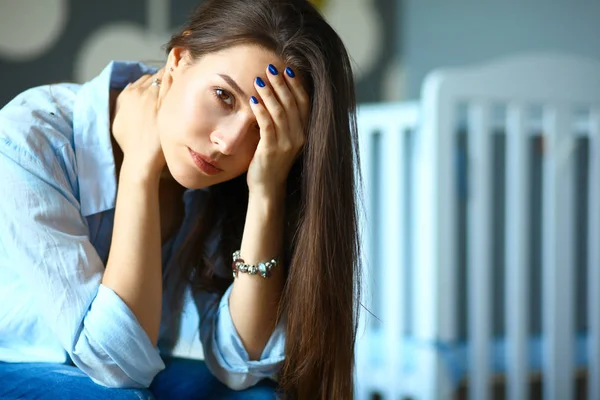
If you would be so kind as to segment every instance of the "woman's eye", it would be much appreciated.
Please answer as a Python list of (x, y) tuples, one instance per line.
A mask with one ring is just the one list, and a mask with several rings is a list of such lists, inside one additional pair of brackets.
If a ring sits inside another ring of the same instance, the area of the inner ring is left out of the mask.
[(215, 93), (218, 98), (223, 102), (228, 105), (232, 105), (233, 103), (233, 97), (226, 91), (222, 89), (216, 89)]

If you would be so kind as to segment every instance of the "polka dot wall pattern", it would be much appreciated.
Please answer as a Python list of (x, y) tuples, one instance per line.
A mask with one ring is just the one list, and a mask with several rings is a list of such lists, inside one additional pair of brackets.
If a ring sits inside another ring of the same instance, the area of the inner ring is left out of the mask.
[[(108, 61), (115, 59), (123, 59), (162, 62), (165, 58), (162, 47), (168, 40), (171, 33), (183, 23), (188, 12), (197, 4), (198, 0), (105, 0), (101, 2), (85, 2), (73, 0), (0, 0), (0, 71), (3, 76), (11, 76), (0, 88), (0, 107), (18, 93), (30, 87), (49, 83), (66, 82), (83, 82), (98, 74)], [(396, 91), (399, 64), (394, 47), (396, 4), (393, 0), (313, 0), (344, 41), (353, 60), (353, 69), (357, 77), (358, 101), (373, 101), (390, 98), (389, 90)]]
[[(67, 0), (47, 0), (42, 2), (38, 0), (0, 0), (0, 25), (0, 57), (21, 61), (34, 59), (56, 44), (65, 27), (68, 17)], [(35, 34), (25, 34), (29, 32), (35, 32)], [(5, 11), (10, 9), (10, 12)]]

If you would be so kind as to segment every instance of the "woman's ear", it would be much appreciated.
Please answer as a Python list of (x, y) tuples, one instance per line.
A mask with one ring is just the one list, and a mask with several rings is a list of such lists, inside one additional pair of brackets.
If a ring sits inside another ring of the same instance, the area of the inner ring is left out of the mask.
[(166, 65), (166, 69), (168, 70), (171, 75), (175, 76), (179, 70), (190, 63), (190, 56), (189, 51), (181, 47), (173, 47), (169, 53)]

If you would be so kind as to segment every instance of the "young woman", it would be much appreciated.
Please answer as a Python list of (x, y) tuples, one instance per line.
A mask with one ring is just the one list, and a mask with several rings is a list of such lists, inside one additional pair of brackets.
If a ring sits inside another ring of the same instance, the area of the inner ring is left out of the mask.
[[(306, 0), (207, 0), (196, 9), (186, 27), (169, 41), (167, 62), (160, 72), (138, 63), (111, 62), (99, 76), (83, 85), (61, 84), (33, 88), (21, 94), (0, 110), (0, 398), (271, 398), (277, 393), (290, 398), (352, 399), (354, 351), (358, 306), (359, 256), (356, 195), (357, 149), (353, 79), (348, 56), (340, 38)], [(205, 362), (173, 358), (170, 354), (176, 339), (186, 293), (190, 293), (200, 315), (199, 332), (205, 355)]]

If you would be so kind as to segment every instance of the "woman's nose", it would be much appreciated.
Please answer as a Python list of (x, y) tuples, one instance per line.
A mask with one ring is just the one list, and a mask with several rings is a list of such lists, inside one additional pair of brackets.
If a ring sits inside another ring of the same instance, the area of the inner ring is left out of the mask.
[(249, 127), (249, 123), (239, 123), (224, 126), (213, 134), (213, 141), (217, 146), (220, 152), (225, 155), (232, 155), (236, 152), (247, 135)]
[(243, 134), (240, 129), (233, 130), (229, 129), (227, 131), (223, 131), (215, 133), (213, 142), (214, 141), (218, 148), (220, 152), (227, 156), (234, 154), (238, 148), (243, 139)]

